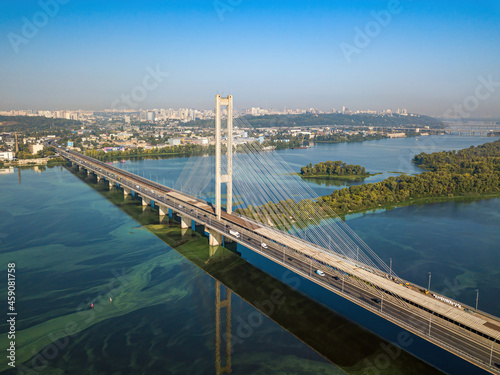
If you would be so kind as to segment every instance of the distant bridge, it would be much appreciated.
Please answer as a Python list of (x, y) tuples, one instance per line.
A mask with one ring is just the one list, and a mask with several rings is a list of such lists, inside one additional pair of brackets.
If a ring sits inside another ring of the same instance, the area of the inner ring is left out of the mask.
[(500, 124), (450, 124), (443, 130), (447, 134), (470, 135), (478, 135), (483, 136), (496, 133), (500, 133)]
[[(232, 184), (232, 175), (221, 175), (221, 144), (220, 113), (217, 109), (222, 104), (232, 108), (232, 98), (218, 98), (216, 112), (216, 205), (212, 204), (89, 157), (56, 145), (57, 153), (88, 174), (94, 174), (98, 181), (105, 180), (111, 188), (122, 188), (124, 195), (133, 194), (140, 197), (143, 206), (151, 205), (157, 208), (160, 216), (179, 216), (182, 229), (202, 224), (209, 237), (209, 246), (222, 246), (225, 240), (234, 241), (334, 293), (474, 364), (492, 373), (500, 374), (500, 319), (435, 293), (429, 292), (423, 288), (400, 279), (355, 259), (337, 254), (326, 248), (231, 212), (232, 189), (228, 189), (228, 208), (224, 210), (221, 203), (220, 183)], [(232, 135), (232, 121), (228, 120), (228, 129)], [(232, 173), (232, 165), (228, 165), (227, 172)], [(228, 156), (227, 162), (232, 164), (232, 157)], [(231, 150), (232, 146), (229, 140), (227, 149)]]

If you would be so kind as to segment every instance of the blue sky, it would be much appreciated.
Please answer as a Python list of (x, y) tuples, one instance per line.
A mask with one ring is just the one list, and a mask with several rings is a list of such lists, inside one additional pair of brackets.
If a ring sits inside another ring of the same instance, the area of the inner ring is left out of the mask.
[[(0, 5), (0, 109), (108, 109), (124, 95), (140, 91), (149, 68), (166, 72), (138, 103), (139, 108), (213, 108), (214, 94), (233, 94), (238, 109), (256, 106), (271, 108), (340, 108), (344, 105), (352, 109), (407, 108), (412, 112), (439, 116), (458, 105), (467, 107), (470, 117), (500, 115), (500, 84), (481, 91), (480, 99), (474, 100), (481, 78), (500, 83), (500, 1), (375, 1), (297, 1), (223, 0), (189, 1), (66, 0), (18, 1), (3, 0)], [(370, 35), (356, 44), (357, 29)], [(36, 35), (26, 27), (26, 20), (35, 24)], [(47, 12), (41, 4), (59, 4)], [(372, 12), (384, 15), (383, 22), (376, 19)]]

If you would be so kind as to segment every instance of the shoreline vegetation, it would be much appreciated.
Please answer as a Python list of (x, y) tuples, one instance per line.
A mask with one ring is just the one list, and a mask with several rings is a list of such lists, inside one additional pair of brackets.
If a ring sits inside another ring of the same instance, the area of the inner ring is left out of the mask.
[(239, 208), (236, 212), (258, 221), (281, 227), (306, 226), (320, 218), (331, 218), (337, 214), (344, 220), (346, 215), (411, 205), (449, 201), (473, 200), (500, 197), (500, 140), (458, 151), (446, 151), (429, 154), (423, 153), (416, 155), (412, 161), (427, 171), (415, 176), (401, 175), (397, 177), (390, 177), (380, 182), (357, 185), (334, 191), (329, 195), (313, 200), (294, 201), (290, 199), (276, 203), (270, 202), (258, 207), (249, 206), (245, 209)]
[[(102, 150), (84, 150), (84, 154), (102, 161), (119, 161), (123, 159), (134, 158), (147, 158), (151, 157), (162, 158), (198, 156), (215, 155), (215, 145), (208, 145), (184, 144), (182, 145), (171, 146), (146, 150), (140, 147), (123, 151), (114, 151), (106, 152)], [(235, 150), (236, 153), (244, 153), (250, 151), (261, 151), (273, 149), (278, 150), (299, 148), (309, 141), (303, 138), (288, 141), (274, 137), (269, 140), (262, 143), (256, 142), (245, 145), (238, 145)], [(322, 141), (319, 143), (349, 143), (370, 141), (384, 139), (388, 137), (377, 135), (368, 135), (357, 134), (353, 135), (343, 135), (329, 141)], [(111, 144), (109, 146), (120, 146)], [(223, 144), (223, 152), (225, 147)]]
[(338, 214), (344, 222), (348, 216), (375, 212), (379, 210), (387, 211), (398, 208), (416, 205), (420, 205), (453, 201), (458, 202), (472, 202), (478, 200), (500, 198), (500, 191), (495, 193), (475, 194), (451, 196), (430, 197), (416, 198), (411, 198), (406, 201), (388, 204), (370, 208), (347, 212), (347, 213)]
[(301, 177), (309, 179), (309, 178), (326, 180), (330, 179), (337, 180), (362, 181), (368, 177), (376, 175), (366, 172), (365, 168), (358, 165), (349, 165), (341, 161), (328, 161), (324, 162), (321, 162), (313, 166), (311, 163), (306, 166), (301, 168), (301, 172), (299, 174)]

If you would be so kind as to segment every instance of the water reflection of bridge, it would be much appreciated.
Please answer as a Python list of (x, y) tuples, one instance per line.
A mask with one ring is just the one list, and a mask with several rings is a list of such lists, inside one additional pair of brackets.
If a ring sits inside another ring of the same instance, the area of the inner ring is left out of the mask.
[[(215, 312), (216, 316), (215, 323), (215, 332), (216, 336), (215, 343), (215, 361), (216, 375), (224, 374), (225, 373), (229, 374), (232, 372), (231, 365), (231, 354), (232, 350), (231, 341), (231, 290), (225, 287), (226, 293), (225, 299), (221, 299), (221, 284), (217, 279), (215, 282)], [(221, 337), (221, 314), (223, 309), (225, 309), (226, 321), (226, 334), (223, 336), (225, 340), (225, 348), (226, 362), (223, 367), (221, 363), (221, 346), (222, 342)]]

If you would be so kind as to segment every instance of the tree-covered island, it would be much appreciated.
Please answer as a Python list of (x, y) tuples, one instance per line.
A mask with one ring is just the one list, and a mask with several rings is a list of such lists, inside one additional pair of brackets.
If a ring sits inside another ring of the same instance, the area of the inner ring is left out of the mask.
[(365, 171), (365, 168), (359, 165), (349, 165), (341, 161), (327, 161), (318, 163), (313, 166), (311, 163), (301, 169), (300, 175), (305, 178), (329, 179), (352, 180), (362, 180), (373, 175)]

